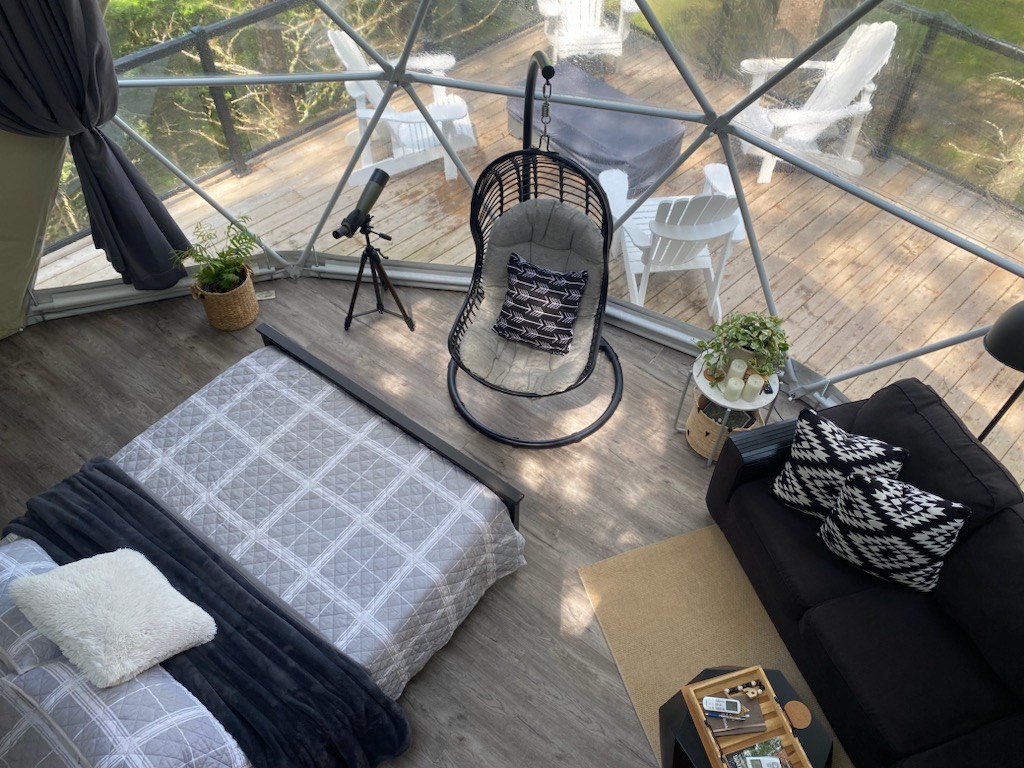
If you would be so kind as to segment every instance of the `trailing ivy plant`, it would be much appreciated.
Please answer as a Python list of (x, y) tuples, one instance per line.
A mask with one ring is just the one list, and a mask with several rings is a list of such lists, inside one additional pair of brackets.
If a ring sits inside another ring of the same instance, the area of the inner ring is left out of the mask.
[(738, 347), (754, 353), (748, 365), (765, 378), (781, 369), (787, 359), (789, 346), (788, 338), (781, 325), (782, 318), (755, 312), (744, 313), (731, 313), (720, 323), (711, 325), (712, 338), (698, 341), (697, 345), (705, 354), (705, 368), (710, 371), (724, 371), (728, 366), (730, 352)]
[(172, 260), (179, 266), (187, 260), (191, 260), (199, 266), (194, 278), (202, 289), (208, 292), (226, 293), (239, 286), (247, 277), (249, 259), (259, 246), (258, 238), (244, 226), (250, 221), (243, 216), (240, 224), (230, 223), (225, 231), (226, 245), (218, 249), (216, 231), (202, 222), (197, 223), (195, 230), (195, 242), (187, 249), (173, 252)]

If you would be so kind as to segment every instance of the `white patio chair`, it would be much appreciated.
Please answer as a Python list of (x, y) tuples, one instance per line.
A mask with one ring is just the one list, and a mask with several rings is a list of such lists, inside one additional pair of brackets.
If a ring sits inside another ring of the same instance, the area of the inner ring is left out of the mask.
[[(893, 21), (859, 25), (832, 61), (807, 61), (799, 69), (820, 71), (821, 78), (804, 104), (798, 108), (778, 108), (765, 105), (763, 98), (735, 117), (737, 123), (778, 142), (782, 147), (810, 157), (826, 166), (851, 174), (863, 172), (863, 164), (852, 157), (863, 122), (872, 107), (871, 100), (875, 87), (873, 80), (889, 59), (898, 27)], [(787, 64), (790, 59), (751, 59), (740, 62), (742, 71), (751, 76), (751, 91), (761, 86), (767, 78)], [(826, 130), (844, 120), (851, 120), (839, 154), (824, 153), (819, 146), (818, 140)], [(746, 142), (742, 142), (744, 153), (762, 159), (757, 183), (769, 183), (779, 158)]]
[[(714, 165), (705, 170), (705, 190), (700, 195), (669, 198), (651, 198), (638, 208), (613, 237), (612, 251), (622, 258), (631, 302), (643, 307), (651, 273), (700, 269), (704, 274), (708, 297), (708, 313), (714, 322), (721, 322), (722, 313), (719, 291), (723, 274), (735, 241), (746, 236), (727, 170), (724, 176), (718, 171), (725, 166)], [(608, 196), (610, 205), (617, 221), (630, 205), (626, 195), (629, 179), (623, 171), (615, 169), (602, 172), (598, 179)], [(712, 249), (721, 246), (721, 254), (717, 266), (713, 263)]]
[(616, 57), (616, 67), (622, 54), (623, 44), (630, 32), (629, 16), (638, 12), (639, 8), (633, 0), (621, 0), (618, 24), (613, 26), (604, 22), (604, 0), (538, 0), (538, 10), (544, 18), (544, 29), (552, 48), (552, 62), (556, 64), (559, 58), (576, 55), (608, 55)]
[[(419, 110), (397, 111), (388, 106), (380, 120), (387, 128), (391, 144), (391, 157), (374, 162), (369, 142), (361, 157), (363, 167), (352, 175), (351, 182), (357, 184), (365, 182), (374, 168), (380, 168), (393, 175), (438, 159), (443, 159), (446, 179), (454, 179), (458, 171)], [(477, 140), (466, 102), (462, 98), (447, 93), (443, 87), (434, 86), (432, 103), (427, 104), (427, 110), (456, 151), (476, 146)], [(346, 88), (355, 101), (359, 128), (346, 136), (346, 143), (355, 146), (385, 92), (377, 80), (345, 82)], [(370, 65), (355, 42), (340, 30), (328, 30), (328, 36), (337, 56), (346, 70), (356, 72), (380, 70)], [(444, 55), (428, 55), (410, 58), (407, 68), (427, 70), (438, 73), (454, 64), (454, 58)]]

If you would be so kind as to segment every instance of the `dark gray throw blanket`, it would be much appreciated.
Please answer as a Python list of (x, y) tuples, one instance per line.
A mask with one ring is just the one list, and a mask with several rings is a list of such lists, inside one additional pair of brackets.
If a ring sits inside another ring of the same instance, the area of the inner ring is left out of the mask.
[(173, 587), (211, 614), (218, 626), (215, 640), (166, 660), (162, 666), (201, 701), (233, 736), (256, 768), (312, 766), (368, 767), (401, 754), (409, 746), (410, 730), (401, 708), (378, 688), (363, 667), (343, 654), (180, 519), (164, 510), (147, 492), (107, 458), (90, 460), (81, 470), (28, 502), (28, 513), (9, 524), (5, 530), (36, 541), (59, 565), (124, 547), (139, 551), (165, 575)]

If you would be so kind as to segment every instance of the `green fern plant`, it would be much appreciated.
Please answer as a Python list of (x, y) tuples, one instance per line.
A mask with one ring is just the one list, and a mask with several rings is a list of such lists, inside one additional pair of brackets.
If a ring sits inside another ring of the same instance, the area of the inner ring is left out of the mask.
[(245, 227), (250, 221), (244, 216), (239, 223), (230, 222), (225, 231), (226, 244), (222, 248), (217, 247), (218, 238), (215, 230), (201, 222), (195, 226), (195, 241), (188, 249), (174, 251), (172, 259), (179, 266), (189, 259), (199, 266), (194, 278), (203, 290), (209, 292), (226, 293), (237, 287), (246, 279), (248, 272), (248, 260), (260, 246), (257, 237)]

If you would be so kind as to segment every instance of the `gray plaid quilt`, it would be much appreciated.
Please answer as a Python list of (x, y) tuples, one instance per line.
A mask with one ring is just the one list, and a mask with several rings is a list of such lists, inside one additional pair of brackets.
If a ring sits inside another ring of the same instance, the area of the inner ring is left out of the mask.
[(48, 572), (58, 566), (35, 542), (15, 537), (5, 537), (0, 543), (0, 662), (4, 668), (0, 673), (5, 672), (16, 674), (62, 656), (59, 647), (39, 632), (18, 609), (9, 593), (9, 583), (20, 577)]
[(0, 678), (0, 767), (5, 768), (20, 768), (26, 766), (37, 768), (91, 768), (90, 764), (64, 734), (52, 722), (33, 700), (7, 679)]
[(171, 768), (178, 765), (193, 768), (242, 768), (250, 765), (233, 738), (198, 700), (158, 665), (122, 685), (98, 690), (61, 655), (59, 647), (34, 628), (9, 597), (9, 582), (23, 576), (47, 572), (57, 565), (34, 541), (11, 536), (0, 541), (0, 655), (6, 667), (6, 676), (0, 678), (0, 768), (79, 766), (98, 768)]
[(398, 697), (408, 681), (449, 638), (491, 584), (523, 565), (523, 541), (499, 498), (472, 477), (309, 369), (269, 346), (255, 352), (234, 365), (118, 452), (112, 459), (170, 510), (177, 511), (319, 629), (334, 645), (364, 665), (387, 695)]
[[(27, 712), (15, 728), (27, 732), (44, 711), (51, 728), (46, 744), (53, 753), (70, 741), (76, 754), (85, 758), (93, 768), (244, 768), (250, 764), (235, 742), (204, 706), (160, 666), (153, 667), (125, 683), (101, 690), (89, 683), (82, 673), (65, 660), (56, 660), (4, 681), (36, 703), (39, 711), (34, 715)], [(39, 738), (47, 731), (43, 725), (33, 729)], [(39, 758), (42, 747), (36, 743), (36, 752), (25, 752)], [(28, 762), (14, 765), (35, 765)], [(21, 744), (11, 744), (12, 750)]]

